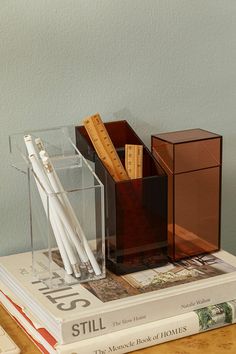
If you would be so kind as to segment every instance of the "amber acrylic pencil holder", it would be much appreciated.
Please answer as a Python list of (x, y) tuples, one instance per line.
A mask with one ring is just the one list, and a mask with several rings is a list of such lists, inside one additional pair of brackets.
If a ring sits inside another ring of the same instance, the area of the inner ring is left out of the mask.
[(162, 265), (167, 262), (167, 177), (165, 173), (146, 147), (126, 121), (118, 121), (114, 122), (105, 123), (106, 128), (110, 137), (124, 166), (125, 150), (125, 144), (134, 144), (143, 145), (143, 177), (139, 178), (116, 182), (96, 154), (94, 150), (90, 139), (84, 127), (76, 127), (77, 146), (84, 157), (94, 162), (96, 174), (104, 185), (105, 199), (105, 224), (106, 246), (106, 266), (111, 270), (117, 274), (124, 274), (150, 268), (156, 267)]
[(222, 136), (200, 129), (192, 129), (190, 130), (180, 131), (169, 133), (165, 133), (152, 136), (152, 153), (164, 169), (168, 176), (168, 254), (172, 260), (177, 260), (196, 255), (216, 251), (220, 248), (220, 217), (222, 154)]

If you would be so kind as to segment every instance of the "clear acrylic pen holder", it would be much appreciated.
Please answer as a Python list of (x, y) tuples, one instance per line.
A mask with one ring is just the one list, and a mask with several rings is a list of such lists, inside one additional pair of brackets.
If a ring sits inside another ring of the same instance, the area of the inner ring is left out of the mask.
[[(84, 158), (75, 147), (74, 142), (73, 130), (68, 127), (20, 134), (16, 134), (10, 137), (10, 148), (14, 166), (19, 171), (24, 173), (29, 193), (29, 231), (32, 247), (32, 262), (33, 274), (38, 279), (44, 282), (50, 288), (56, 288), (89, 281), (105, 278), (105, 251), (104, 228), (104, 195), (103, 186)], [(24, 141), (24, 135), (30, 135), (32, 141), (37, 153), (36, 157), (28, 154)], [(35, 137), (40, 137), (43, 147), (47, 151), (46, 158), (43, 163), (38, 153)]]

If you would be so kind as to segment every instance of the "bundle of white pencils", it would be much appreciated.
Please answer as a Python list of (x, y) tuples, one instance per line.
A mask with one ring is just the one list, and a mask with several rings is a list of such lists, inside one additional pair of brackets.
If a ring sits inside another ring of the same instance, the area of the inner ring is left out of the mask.
[(91, 274), (100, 275), (101, 271), (96, 259), (90, 247), (83, 231), (77, 217), (69, 200), (67, 194), (62, 185), (57, 174), (40, 138), (36, 138), (33, 143), (31, 135), (25, 135), (24, 139), (28, 154), (29, 161), (31, 162), (35, 180), (47, 218), (50, 219), (51, 226), (59, 249), (66, 273), (74, 276), (79, 279), (85, 271)]

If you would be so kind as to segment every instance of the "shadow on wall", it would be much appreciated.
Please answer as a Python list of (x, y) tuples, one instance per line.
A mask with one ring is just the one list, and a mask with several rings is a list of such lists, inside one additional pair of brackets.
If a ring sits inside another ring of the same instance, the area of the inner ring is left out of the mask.
[(144, 120), (143, 121), (138, 118), (131, 113), (129, 109), (125, 108), (113, 113), (115, 119), (110, 119), (113, 120), (127, 120), (128, 122), (147, 147), (150, 149), (151, 145), (151, 135), (160, 132), (160, 126), (158, 126), (158, 124), (154, 125), (149, 123)]

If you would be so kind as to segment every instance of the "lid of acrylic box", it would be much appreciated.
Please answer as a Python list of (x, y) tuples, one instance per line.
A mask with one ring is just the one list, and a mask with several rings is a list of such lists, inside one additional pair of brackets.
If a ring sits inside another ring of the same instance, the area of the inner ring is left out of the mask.
[(189, 130), (157, 134), (152, 136), (152, 151), (155, 157), (167, 173), (180, 173), (213, 167), (221, 165), (222, 159), (222, 136), (202, 129), (191, 129)]

